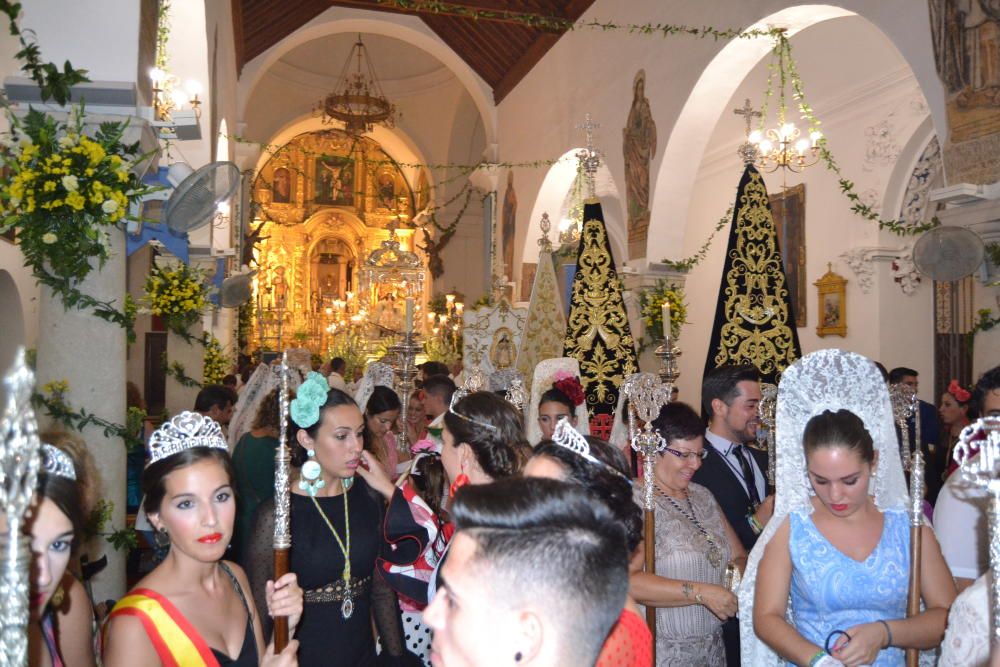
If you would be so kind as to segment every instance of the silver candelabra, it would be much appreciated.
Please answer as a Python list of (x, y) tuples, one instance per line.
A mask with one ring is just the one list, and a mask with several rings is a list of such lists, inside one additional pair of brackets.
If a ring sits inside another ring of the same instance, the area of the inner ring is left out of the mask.
[(402, 427), (397, 442), (398, 450), (403, 451), (409, 451), (411, 445), (407, 431), (410, 397), (414, 388), (416, 377), (418, 373), (415, 363), (416, 355), (423, 349), (423, 344), (419, 340), (419, 335), (412, 330), (405, 333), (402, 341), (391, 346), (388, 350), (395, 356), (396, 362), (393, 367), (394, 373), (397, 379), (397, 388), (400, 395)]

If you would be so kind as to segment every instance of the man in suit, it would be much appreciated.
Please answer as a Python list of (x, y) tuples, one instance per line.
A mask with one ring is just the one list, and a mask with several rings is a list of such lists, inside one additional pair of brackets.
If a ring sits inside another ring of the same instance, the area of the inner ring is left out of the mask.
[[(773, 513), (773, 495), (767, 495), (766, 477), (767, 455), (746, 445), (757, 437), (758, 415), (757, 406), (761, 398), (758, 370), (752, 366), (727, 365), (715, 369), (705, 376), (702, 386), (702, 410), (707, 423), (705, 439), (707, 456), (691, 480), (709, 489), (748, 552), (752, 549), (760, 532)], [(728, 665), (740, 666), (738, 619), (733, 618), (723, 624), (723, 633)]]
[[(948, 465), (947, 456), (948, 443), (941, 443), (941, 429), (937, 409), (931, 404), (919, 399), (920, 435), (920, 446), (925, 462), (925, 479), (927, 490), (926, 500), (934, 505), (943, 484), (943, 474)], [(918, 389), (918, 372), (912, 368), (898, 367), (889, 371), (889, 386), (896, 384), (907, 385), (915, 394)], [(911, 452), (915, 450), (916, 426), (914, 417), (911, 415), (907, 420), (909, 441), (908, 445)], [(897, 439), (902, 437), (897, 424)]]

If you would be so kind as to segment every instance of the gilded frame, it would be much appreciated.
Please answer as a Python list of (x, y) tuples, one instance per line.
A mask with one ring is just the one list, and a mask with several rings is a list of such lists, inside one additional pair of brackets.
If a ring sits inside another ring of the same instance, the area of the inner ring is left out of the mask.
[(813, 284), (817, 287), (817, 315), (818, 319), (816, 330), (818, 337), (835, 336), (847, 337), (847, 324), (846, 279), (832, 271), (832, 264), (828, 264), (828, 271)]

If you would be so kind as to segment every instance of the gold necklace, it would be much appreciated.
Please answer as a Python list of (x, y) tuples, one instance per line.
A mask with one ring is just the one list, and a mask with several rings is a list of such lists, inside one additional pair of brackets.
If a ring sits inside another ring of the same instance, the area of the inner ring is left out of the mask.
[(353, 613), (354, 607), (353, 601), (350, 595), (351, 569), (350, 553), (351, 545), (351, 536), (349, 519), (348, 490), (345, 486), (343, 493), (346, 542), (342, 541), (336, 530), (314, 496), (310, 496), (314, 505), (333, 535), (345, 559), (345, 566), (342, 576), (344, 584), (344, 600), (341, 606), (342, 619), (349, 619)]
[(684, 511), (678, 502), (662, 489), (658, 481), (653, 485), (656, 492), (670, 503), (676, 511), (693, 525), (705, 539), (708, 545), (708, 549), (706, 555), (708, 562), (714, 567), (720, 567), (722, 558), (722, 552), (711, 535), (702, 525), (696, 517), (694, 512), (689, 493), (686, 497), (688, 509), (690, 513)]

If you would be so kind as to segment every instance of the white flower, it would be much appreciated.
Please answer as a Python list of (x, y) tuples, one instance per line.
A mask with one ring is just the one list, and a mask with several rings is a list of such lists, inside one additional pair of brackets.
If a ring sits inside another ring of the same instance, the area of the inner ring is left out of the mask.
[(56, 243), (58, 239), (57, 235), (51, 232), (48, 232), (42, 236), (42, 242), (49, 245)]
[(29, 136), (25, 136), (20, 139), (19, 143), (22, 148), (32, 145), (33, 142)]
[(63, 136), (58, 139), (58, 143), (61, 148), (65, 149), (73, 147), (77, 142), (70, 136)]
[(9, 201), (10, 204), (12, 208), (16, 208), (20, 206), (21, 200), (20, 198), (16, 197), (12, 197)]
[(67, 191), (72, 192), (78, 190), (79, 186), (78, 181), (76, 176), (72, 175), (67, 175), (62, 178), (62, 185)]
[(118, 210), (119, 206), (116, 200), (112, 199), (108, 199), (103, 202), (102, 207), (103, 212), (110, 215), (114, 213)]

